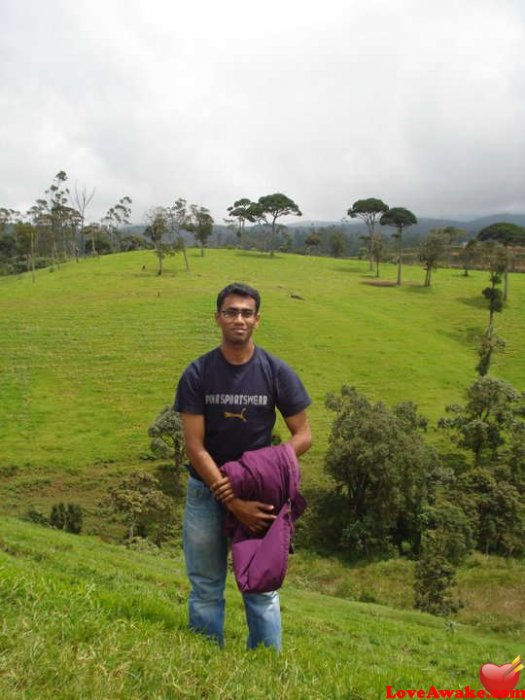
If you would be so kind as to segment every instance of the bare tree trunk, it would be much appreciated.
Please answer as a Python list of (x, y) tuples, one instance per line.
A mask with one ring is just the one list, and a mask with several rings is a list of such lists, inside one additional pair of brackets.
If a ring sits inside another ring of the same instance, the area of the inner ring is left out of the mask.
[(272, 224), (272, 225), (270, 241), (270, 257), (274, 257), (274, 246), (275, 226), (275, 218)]
[(178, 234), (179, 246), (182, 250), (182, 251), (184, 258), (186, 269), (187, 272), (191, 271), (190, 270), (189, 262), (186, 248), (183, 236), (179, 233)]
[(53, 235), (52, 246), (52, 260), (54, 264), (59, 270), (60, 268), (57, 246), (55, 237)]
[(36, 280), (35, 275), (35, 235), (34, 231), (31, 231), (30, 238), (30, 251), (31, 267), (32, 277), (32, 281), (34, 284)]
[(189, 262), (185, 245), (183, 245), (183, 254), (185, 262), (186, 270), (188, 273), (190, 270)]
[(399, 230), (398, 247), (398, 260), (397, 281), (397, 285), (401, 286), (402, 280), (402, 267), (401, 256), (402, 232), (403, 231)]

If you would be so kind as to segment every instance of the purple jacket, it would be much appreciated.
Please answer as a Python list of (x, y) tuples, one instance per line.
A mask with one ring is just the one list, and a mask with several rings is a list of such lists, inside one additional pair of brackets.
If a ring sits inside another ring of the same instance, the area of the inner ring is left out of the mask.
[(277, 517), (263, 536), (248, 533), (234, 516), (228, 512), (226, 522), (226, 532), (232, 539), (233, 568), (238, 586), (242, 592), (257, 593), (272, 591), (281, 587), (286, 573), (295, 520), (303, 513), (307, 503), (299, 491), (300, 473), (298, 460), (292, 447), (285, 443), (277, 446), (245, 452), (239, 460), (225, 463), (220, 469), (222, 474), (229, 477), (235, 495), (244, 500), (255, 500), (274, 505), (274, 511)]

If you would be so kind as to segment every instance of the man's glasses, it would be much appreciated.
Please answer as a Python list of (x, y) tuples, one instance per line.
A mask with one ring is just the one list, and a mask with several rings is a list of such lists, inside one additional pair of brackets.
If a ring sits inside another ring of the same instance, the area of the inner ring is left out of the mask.
[(253, 309), (245, 308), (240, 309), (233, 307), (229, 307), (220, 311), (220, 312), (225, 318), (232, 319), (237, 318), (240, 313), (243, 319), (250, 319), (254, 317), (256, 313)]

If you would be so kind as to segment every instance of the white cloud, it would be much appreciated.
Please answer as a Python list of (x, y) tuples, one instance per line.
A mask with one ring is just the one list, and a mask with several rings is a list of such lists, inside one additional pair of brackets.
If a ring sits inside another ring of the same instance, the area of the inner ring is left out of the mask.
[(65, 169), (72, 183), (98, 188), (92, 214), (100, 214), (124, 194), (134, 197), (134, 220), (141, 220), (145, 209), (183, 197), (209, 207), (219, 222), (235, 198), (284, 191), (295, 199), (309, 219), (339, 219), (355, 199), (377, 195), (392, 205), (407, 206), (420, 215), (467, 215), (492, 211), (525, 211), (525, 139), (523, 132), (525, 105), (524, 12), (519, 0), (427, 0), (327, 0), (321, 4), (271, 0), (261, 3), (196, 1), (183, 7), (166, 0), (119, 2), (50, 0), (44, 4), (22, 0), (0, 8), (2, 27), (0, 91), (2, 158), (0, 162), (0, 205), (26, 209), (44, 190), (58, 170)]

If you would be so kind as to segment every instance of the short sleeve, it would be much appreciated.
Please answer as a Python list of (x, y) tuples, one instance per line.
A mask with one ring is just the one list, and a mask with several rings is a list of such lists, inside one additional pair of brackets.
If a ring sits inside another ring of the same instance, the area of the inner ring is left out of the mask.
[(281, 363), (276, 378), (276, 406), (284, 418), (292, 416), (304, 410), (311, 404), (311, 400), (301, 381), (295, 372), (285, 363)]
[(204, 395), (201, 388), (199, 372), (195, 363), (193, 363), (186, 368), (181, 377), (178, 384), (173, 408), (177, 412), (201, 415), (205, 414)]

